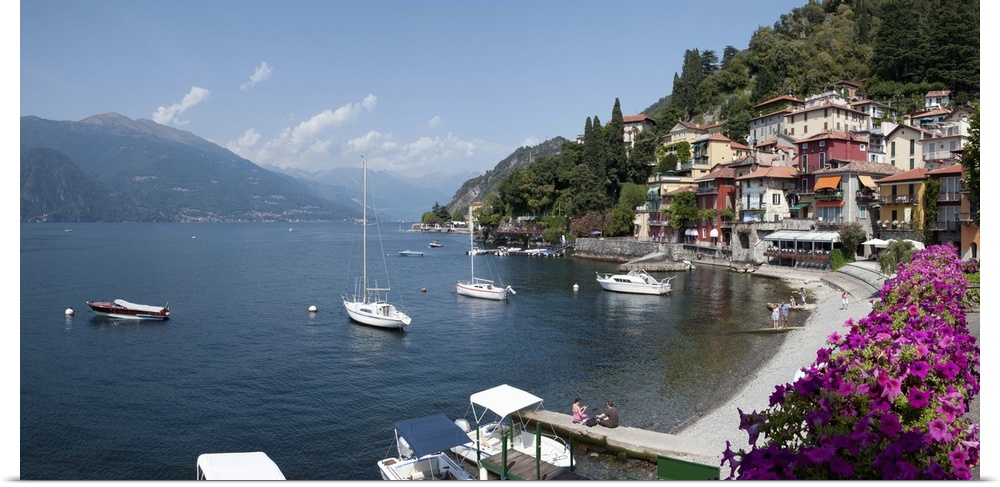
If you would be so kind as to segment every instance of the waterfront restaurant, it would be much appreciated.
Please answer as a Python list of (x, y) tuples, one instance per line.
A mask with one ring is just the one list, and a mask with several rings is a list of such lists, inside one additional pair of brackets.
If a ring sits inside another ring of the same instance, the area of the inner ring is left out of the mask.
[(830, 252), (834, 249), (834, 244), (840, 242), (839, 231), (825, 230), (778, 230), (764, 237), (764, 241), (768, 242), (764, 255), (773, 260), (774, 264), (796, 267), (830, 269)]

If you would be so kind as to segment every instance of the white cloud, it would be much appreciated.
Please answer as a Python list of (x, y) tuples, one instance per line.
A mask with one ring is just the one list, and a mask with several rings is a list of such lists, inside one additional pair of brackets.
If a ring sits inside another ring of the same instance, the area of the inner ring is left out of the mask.
[(538, 145), (539, 142), (533, 137), (528, 137), (521, 143), (520, 147), (532, 147), (536, 145)]
[(345, 149), (352, 152), (361, 152), (366, 151), (376, 146), (377, 143), (384, 138), (382, 134), (375, 130), (367, 132), (364, 136), (349, 140), (345, 144)]
[(195, 86), (183, 98), (180, 103), (176, 103), (168, 107), (160, 106), (152, 116), (153, 120), (160, 124), (181, 126), (188, 122), (177, 118), (187, 110), (208, 99), (210, 94), (209, 90)]
[(250, 75), (249, 81), (243, 83), (240, 87), (241, 90), (248, 90), (257, 84), (270, 78), (272, 74), (272, 69), (266, 62), (262, 62), (259, 67), (257, 67), (252, 75)]
[(437, 128), (442, 122), (442, 118), (439, 116), (435, 115), (435, 116), (431, 118), (428, 122), (428, 126), (433, 129), (433, 128)]

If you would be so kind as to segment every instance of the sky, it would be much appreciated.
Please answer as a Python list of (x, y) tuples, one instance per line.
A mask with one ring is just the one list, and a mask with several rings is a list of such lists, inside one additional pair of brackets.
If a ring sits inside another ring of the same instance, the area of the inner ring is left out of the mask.
[(571, 140), (582, 133), (588, 116), (609, 122), (616, 97), (624, 115), (637, 114), (671, 92), (686, 49), (713, 50), (720, 56), (727, 45), (745, 50), (754, 31), (805, 4), (806, 0), (745, 1), (741, 0), (600, 2), (588, 0), (423, 1), (381, 0), (212, 1), (34, 0), (20, 3), (20, 115), (74, 121), (111, 111), (135, 119), (148, 119), (196, 134), (256, 163), (315, 171), (360, 164), (365, 155), (371, 168), (416, 177), (440, 173), (481, 175), (520, 147), (535, 145), (558, 135)]

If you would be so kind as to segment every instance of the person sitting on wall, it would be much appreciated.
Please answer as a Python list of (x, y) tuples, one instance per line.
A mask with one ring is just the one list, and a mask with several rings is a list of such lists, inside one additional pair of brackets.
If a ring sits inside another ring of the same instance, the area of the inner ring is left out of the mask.
[(607, 401), (605, 412), (595, 416), (601, 426), (611, 428), (615, 428), (619, 426), (619, 414), (612, 401)]
[(577, 396), (572, 406), (573, 416), (573, 423), (580, 423), (586, 421), (589, 417), (585, 412), (588, 406), (586, 405), (581, 405), (581, 398)]

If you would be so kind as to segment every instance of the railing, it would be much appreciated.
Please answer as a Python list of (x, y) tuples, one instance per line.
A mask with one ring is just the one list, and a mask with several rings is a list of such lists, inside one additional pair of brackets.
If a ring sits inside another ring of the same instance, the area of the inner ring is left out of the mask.
[(950, 231), (948, 232), (958, 231), (961, 225), (960, 221), (947, 220), (949, 221), (936, 221), (930, 224), (930, 230), (937, 231)]
[(816, 221), (816, 228), (828, 228), (826, 229), (839, 228), (843, 222), (837, 221), (827, 222), (825, 221)]
[(696, 192), (698, 194), (709, 194), (718, 193), (718, 186), (714, 185), (711, 186), (699, 187)]
[(950, 192), (946, 193), (939, 193), (937, 201), (940, 202), (959, 202), (961, 197), (960, 194), (961, 193)]
[(928, 162), (932, 161), (945, 160), (949, 160), (956, 159), (956, 155), (949, 151), (937, 151), (933, 152), (927, 152), (923, 153), (922, 157), (923, 161)]
[(883, 203), (890, 204), (914, 204), (918, 201), (915, 195), (898, 195), (894, 196), (883, 196)]
[(838, 191), (815, 193), (814, 198), (818, 201), (838, 201), (843, 200), (843, 191), (838, 190)]
[(799, 251), (784, 249), (777, 250), (769, 249), (764, 252), (765, 257), (769, 257), (785, 259), (790, 259), (798, 261), (803, 261), (825, 263), (831, 262), (829, 254), (824, 251), (815, 252), (799, 250)]
[(873, 201), (880, 198), (879, 194), (874, 192), (858, 191), (856, 194), (856, 199), (860, 201)]

